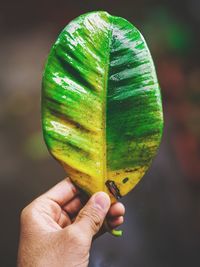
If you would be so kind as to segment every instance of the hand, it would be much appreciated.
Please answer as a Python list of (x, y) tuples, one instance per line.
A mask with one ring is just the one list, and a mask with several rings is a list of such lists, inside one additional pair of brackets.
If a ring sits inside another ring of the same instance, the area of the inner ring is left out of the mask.
[(90, 249), (93, 238), (97, 233), (106, 231), (101, 227), (106, 216), (108, 225), (112, 230), (123, 223), (123, 216), (125, 211), (124, 206), (120, 203), (115, 203), (110, 208), (110, 201), (109, 197), (106, 193), (100, 192), (93, 195), (89, 200), (84, 207), (81, 201), (80, 195), (77, 189), (71, 182), (69, 177), (55, 186), (47, 192), (36, 199), (23, 210), (21, 216), (21, 229), (18, 256), (18, 267), (73, 267), (77, 266), (82, 267), (88, 266)]

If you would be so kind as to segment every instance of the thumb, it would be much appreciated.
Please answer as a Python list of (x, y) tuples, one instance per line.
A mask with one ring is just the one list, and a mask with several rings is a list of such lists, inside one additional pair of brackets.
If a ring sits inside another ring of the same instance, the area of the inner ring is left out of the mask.
[(110, 199), (109, 197), (106, 193), (102, 192), (98, 192), (92, 196), (84, 207), (79, 213), (74, 223), (74, 226), (78, 227), (82, 232), (86, 234), (89, 239), (93, 239), (92, 238), (100, 229), (102, 225), (108, 211), (110, 207)]

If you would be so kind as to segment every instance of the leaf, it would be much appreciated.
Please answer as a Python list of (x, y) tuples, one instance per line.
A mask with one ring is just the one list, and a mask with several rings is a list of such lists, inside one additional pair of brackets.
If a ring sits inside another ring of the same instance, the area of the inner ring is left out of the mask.
[(125, 195), (138, 183), (149, 167), (153, 158), (157, 152), (161, 138), (163, 125), (162, 105), (159, 87), (152, 58), (142, 35), (133, 25), (123, 18), (111, 16), (106, 12), (101, 11), (84, 14), (68, 24), (61, 33), (52, 48), (44, 72), (42, 90), (42, 121), (44, 137), (48, 148), (52, 155), (58, 160), (75, 183), (89, 194), (102, 190), (110, 194), (111, 198)]

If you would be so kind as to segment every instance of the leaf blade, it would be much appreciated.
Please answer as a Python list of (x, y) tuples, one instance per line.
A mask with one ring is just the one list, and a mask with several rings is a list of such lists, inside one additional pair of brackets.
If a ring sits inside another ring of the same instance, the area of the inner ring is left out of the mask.
[[(43, 80), (42, 103), (42, 117), (44, 137), (48, 148), (51, 153), (64, 167), (76, 184), (90, 194), (102, 190), (108, 193), (110, 189), (106, 187), (106, 181), (111, 180), (115, 183), (121, 194), (124, 195), (133, 188), (147, 170), (160, 142), (162, 131), (162, 108), (159, 88), (153, 63), (145, 41), (139, 32), (132, 24), (121, 18), (111, 16), (104, 11), (85, 14), (72, 21), (61, 33), (51, 51), (46, 65)], [(142, 151), (145, 152), (143, 157)]]
[[(157, 151), (162, 133), (162, 123), (163, 123), (160, 91), (152, 59), (145, 41), (139, 31), (131, 24), (127, 21), (121, 18), (113, 17), (113, 37), (110, 61), (110, 69), (107, 116), (107, 141), (108, 147), (107, 152), (108, 180), (114, 180), (122, 195), (126, 194), (131, 188), (135, 186), (145, 173)], [(126, 179), (126, 184), (122, 181)]]

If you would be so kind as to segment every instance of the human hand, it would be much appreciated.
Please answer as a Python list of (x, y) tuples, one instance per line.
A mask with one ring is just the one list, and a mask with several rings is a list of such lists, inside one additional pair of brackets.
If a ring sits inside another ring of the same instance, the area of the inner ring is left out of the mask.
[(112, 230), (123, 223), (123, 216), (125, 212), (124, 206), (120, 203), (116, 203), (110, 206), (110, 200), (107, 194), (102, 192), (94, 194), (84, 206), (81, 202), (80, 195), (77, 189), (67, 177), (47, 192), (36, 199), (23, 210), (21, 216), (21, 228), (18, 255), (18, 267), (65, 267), (63, 266), (72, 267), (76, 266), (83, 267), (88, 266), (90, 249), (92, 241), (96, 234), (105, 232), (105, 229), (102, 229), (103, 222), (106, 216), (108, 225)]

